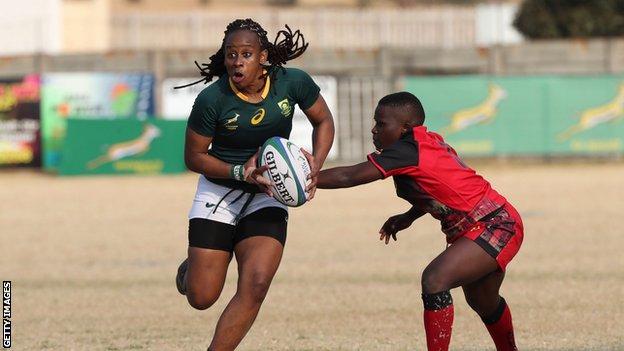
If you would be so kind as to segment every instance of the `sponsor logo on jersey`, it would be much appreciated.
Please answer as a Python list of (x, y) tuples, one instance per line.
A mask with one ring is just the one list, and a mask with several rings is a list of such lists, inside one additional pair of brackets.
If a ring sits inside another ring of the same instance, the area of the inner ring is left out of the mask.
[(237, 129), (238, 127), (238, 123), (237, 125), (239, 114), (235, 112), (235, 116), (233, 118), (227, 119), (224, 125), (224, 127), (228, 130), (233, 131)]
[(255, 126), (261, 123), (265, 115), (265, 109), (263, 108), (261, 108), (257, 110), (251, 119), (251, 124)]
[(292, 110), (292, 108), (287, 98), (282, 100), (277, 103), (279, 108), (280, 108), (282, 114), (286, 117), (287, 117), (291, 114)]

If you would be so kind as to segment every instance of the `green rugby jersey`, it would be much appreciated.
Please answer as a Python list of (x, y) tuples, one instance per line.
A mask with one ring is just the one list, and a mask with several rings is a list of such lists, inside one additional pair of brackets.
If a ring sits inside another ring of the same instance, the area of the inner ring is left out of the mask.
[(319, 96), (320, 88), (305, 71), (293, 68), (277, 69), (275, 81), (268, 77), (262, 94), (263, 100), (257, 103), (248, 102), (246, 96), (238, 91), (227, 75), (223, 75), (214, 83), (204, 89), (197, 97), (187, 123), (189, 128), (201, 135), (213, 138), (211, 148), (207, 153), (221, 160), (231, 164), (242, 164), (247, 161), (268, 138), (275, 136), (289, 138), (292, 127), (292, 119), (294, 111), (294, 105), (298, 104), (301, 109), (305, 110), (312, 106)]

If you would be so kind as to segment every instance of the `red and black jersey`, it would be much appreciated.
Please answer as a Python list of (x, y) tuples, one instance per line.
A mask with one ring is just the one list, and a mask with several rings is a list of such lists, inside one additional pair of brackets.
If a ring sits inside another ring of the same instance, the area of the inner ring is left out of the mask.
[(393, 175), (397, 195), (411, 203), (415, 207), (441, 221), (442, 229), (449, 239), (467, 230), (479, 220), (499, 210), (506, 203), (506, 199), (495, 191), (485, 179), (463, 163), (453, 148), (446, 143), (440, 135), (427, 131), (426, 126), (417, 126), (410, 132), (406, 133), (395, 143), (379, 152), (371, 154), (367, 158), (382, 172), (384, 179)]

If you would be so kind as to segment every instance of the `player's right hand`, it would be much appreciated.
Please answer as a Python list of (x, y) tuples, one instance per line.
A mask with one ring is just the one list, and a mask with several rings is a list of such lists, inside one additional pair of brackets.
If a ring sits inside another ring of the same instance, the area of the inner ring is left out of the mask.
[(257, 161), (259, 156), (260, 148), (244, 165), (244, 181), (252, 184), (256, 184), (263, 192), (272, 197), (271, 187), (271, 183), (268, 179), (263, 176), (263, 173), (268, 170), (268, 166), (257, 167)]
[(387, 245), (391, 237), (394, 241), (398, 240), (396, 236), (397, 232), (407, 228), (413, 223), (413, 220), (408, 216), (404, 214), (400, 214), (391, 217), (385, 222), (379, 232), (380, 236), (380, 240), (385, 240), (385, 244)]

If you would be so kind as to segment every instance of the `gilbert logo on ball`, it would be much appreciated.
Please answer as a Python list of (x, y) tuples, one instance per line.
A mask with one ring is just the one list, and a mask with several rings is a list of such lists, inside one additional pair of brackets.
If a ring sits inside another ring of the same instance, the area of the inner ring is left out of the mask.
[(278, 137), (272, 137), (265, 142), (261, 150), (261, 156), (259, 162), (260, 166), (268, 165), (268, 169), (263, 175), (271, 181), (272, 187), (273, 197), (281, 203), (291, 207), (295, 207), (303, 205), (307, 200), (307, 195), (305, 191), (306, 186), (309, 182), (308, 177), (311, 172), (311, 168), (305, 156), (297, 145), (284, 138)]

